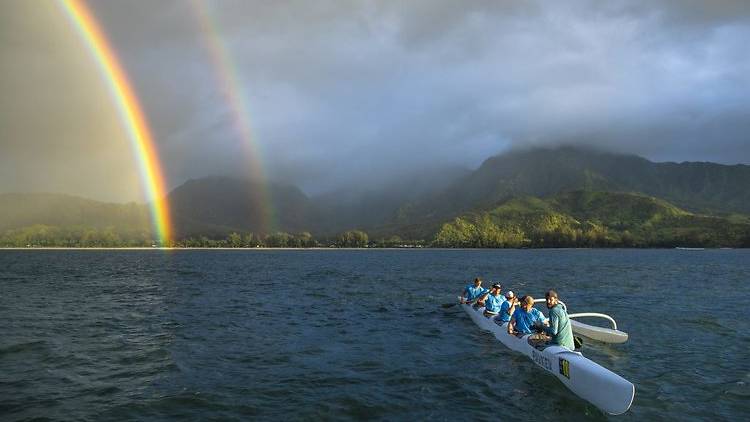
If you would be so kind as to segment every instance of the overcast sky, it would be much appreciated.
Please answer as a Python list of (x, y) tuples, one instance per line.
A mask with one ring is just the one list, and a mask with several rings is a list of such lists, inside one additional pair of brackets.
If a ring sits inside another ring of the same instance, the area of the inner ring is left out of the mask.
[[(619, 152), (635, 153), (657, 161), (714, 161), (724, 163), (750, 163), (750, 1), (619, 1), (271, 1), (228, 0), (206, 3), (236, 68), (261, 161), (269, 177), (293, 181), (311, 193), (424, 167), (457, 165), (475, 168), (485, 159), (516, 146), (588, 144)], [(44, 0), (0, 0), (0, 192), (22, 191), (62, 192), (113, 201), (143, 200), (136, 161), (107, 90), (88, 51), (58, 7)], [(246, 156), (209, 49), (210, 43), (189, 1), (111, 1), (88, 1), (129, 74), (155, 136), (170, 188), (205, 175), (238, 175), (254, 161)]]

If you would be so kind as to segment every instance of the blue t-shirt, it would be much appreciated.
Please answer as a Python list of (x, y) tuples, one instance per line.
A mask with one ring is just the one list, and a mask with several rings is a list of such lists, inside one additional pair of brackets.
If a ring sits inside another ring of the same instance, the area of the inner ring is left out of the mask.
[(505, 300), (504, 296), (500, 294), (493, 296), (492, 294), (488, 294), (485, 300), (485, 310), (489, 312), (496, 313), (500, 311), (502, 305)]
[(503, 322), (509, 322), (511, 318), (511, 315), (507, 313), (511, 306), (511, 302), (506, 299), (502, 304), (500, 308), (498, 319), (502, 321)]
[(520, 307), (514, 311), (512, 318), (515, 319), (515, 328), (517, 331), (525, 334), (529, 334), (533, 332), (534, 323), (538, 321), (542, 322), (546, 320), (543, 314), (537, 309), (532, 307), (528, 313)]
[(466, 298), (467, 301), (472, 301), (476, 299), (486, 292), (489, 290), (481, 287), (475, 287), (472, 285), (467, 285), (464, 291)]

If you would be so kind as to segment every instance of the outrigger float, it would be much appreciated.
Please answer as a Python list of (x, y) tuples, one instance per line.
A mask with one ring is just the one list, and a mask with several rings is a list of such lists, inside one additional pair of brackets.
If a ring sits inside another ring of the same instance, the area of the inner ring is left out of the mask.
[[(541, 344), (531, 340), (536, 334), (514, 335), (507, 333), (507, 322), (500, 325), (494, 321), (494, 317), (484, 317), (484, 307), (475, 308), (470, 304), (461, 304), (461, 306), (476, 324), (482, 329), (491, 332), (499, 341), (512, 350), (527, 356), (538, 366), (557, 377), (572, 392), (608, 414), (618, 415), (627, 411), (633, 402), (635, 391), (634, 385), (627, 380), (583, 356), (581, 353), (561, 346)], [(627, 340), (627, 334), (617, 330), (615, 321), (604, 314), (570, 314), (569, 317), (579, 316), (586, 317), (596, 316), (609, 318), (614, 326), (612, 330), (580, 323), (571, 319), (571, 326), (575, 332), (588, 337), (612, 343), (620, 343)]]

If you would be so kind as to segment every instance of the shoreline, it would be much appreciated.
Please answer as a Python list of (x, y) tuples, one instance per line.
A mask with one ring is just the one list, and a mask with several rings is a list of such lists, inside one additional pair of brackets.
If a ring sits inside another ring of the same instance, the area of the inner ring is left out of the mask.
[(750, 248), (711, 247), (693, 248), (682, 247), (640, 248), (624, 247), (602, 248), (567, 248), (563, 247), (555, 248), (441, 248), (419, 247), (367, 248), (343, 247), (303, 247), (299, 248), (291, 247), (263, 247), (243, 248), (221, 247), (104, 247), (0, 247), (0, 251), (6, 251), (63, 250), (82, 251), (143, 251), (147, 250), (162, 251), (197, 250), (247, 251), (289, 250), (294, 251), (314, 250), (318, 251), (323, 250), (328, 250), (332, 251), (341, 250), (443, 250), (483, 251), (494, 250), (513, 250), (517, 251), (528, 250), (677, 250), (689, 252), (697, 252), (709, 250), (746, 250)]
[[(226, 250), (241, 251), (264, 250), (387, 250), (401, 249), (405, 250), (416, 249), (441, 249), (439, 248), (415, 248), (357, 248), (347, 247), (343, 248), (337, 247), (311, 247), (307, 248), (303, 247), (298, 248), (294, 247), (255, 247), (251, 248), (213, 247), (0, 247), (0, 250), (135, 250), (160, 250), (164, 251), (181, 250)], [(442, 248), (446, 250), (451, 248)]]

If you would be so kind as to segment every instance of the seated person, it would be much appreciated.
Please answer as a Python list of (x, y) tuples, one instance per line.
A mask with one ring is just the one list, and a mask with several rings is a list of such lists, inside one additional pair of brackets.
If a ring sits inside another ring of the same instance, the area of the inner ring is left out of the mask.
[(549, 327), (545, 328), (544, 332), (550, 336), (549, 343), (566, 347), (572, 350), (576, 349), (575, 348), (574, 338), (571, 325), (565, 305), (559, 301), (557, 292), (553, 290), (549, 290), (546, 294), (546, 303), (549, 310)]
[(482, 281), (480, 278), (475, 278), (473, 285), (467, 285), (463, 291), (461, 297), (461, 303), (465, 303), (469, 304), (474, 302), (478, 298), (484, 294), (489, 291), (486, 289), (481, 287)]
[(509, 291), (505, 293), (505, 300), (502, 304), (500, 308), (499, 315), (496, 319), (497, 324), (501, 324), (509, 322), (516, 308), (518, 301), (515, 296), (513, 291)]
[(531, 334), (534, 330), (535, 326), (542, 325), (542, 324), (546, 325), (547, 321), (543, 314), (537, 309), (532, 306), (534, 302), (533, 297), (526, 295), (521, 300), (521, 307), (515, 310), (508, 325), (508, 334)]
[(500, 294), (502, 287), (499, 283), (494, 284), (489, 292), (485, 293), (480, 297), (478, 298), (477, 302), (485, 305), (484, 316), (489, 317), (497, 316), (499, 312), (502, 305), (505, 300), (503, 296)]

